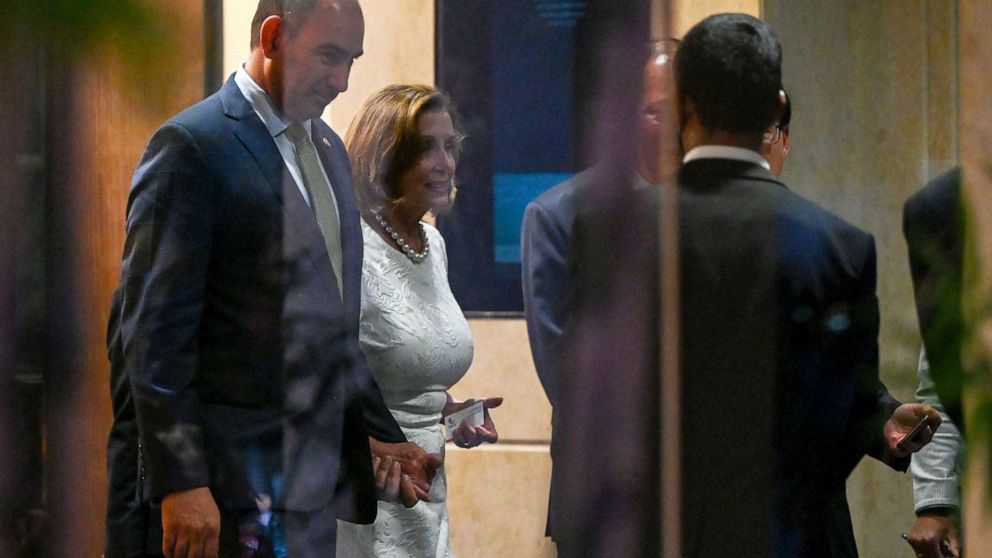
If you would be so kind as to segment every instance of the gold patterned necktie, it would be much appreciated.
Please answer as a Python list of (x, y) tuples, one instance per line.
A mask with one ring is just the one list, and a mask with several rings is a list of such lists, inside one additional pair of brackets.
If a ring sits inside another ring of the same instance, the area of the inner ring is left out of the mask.
[(321, 168), (316, 149), (302, 124), (294, 122), (286, 130), (287, 137), (292, 141), (296, 154), (296, 158), (306, 189), (329, 255), (333, 270), (336, 276), (339, 291), (341, 295), (343, 279), (341, 272), (342, 258), (340, 223), (333, 194), (330, 186)]

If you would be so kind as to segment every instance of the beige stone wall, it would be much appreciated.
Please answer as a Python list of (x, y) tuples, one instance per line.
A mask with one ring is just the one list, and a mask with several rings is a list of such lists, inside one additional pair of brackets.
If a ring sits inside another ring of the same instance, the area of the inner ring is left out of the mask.
[[(878, 256), (878, 292), (881, 315), (881, 377), (897, 399), (911, 401), (916, 382), (916, 364), (920, 344), (901, 221), (902, 203), (931, 177), (953, 166), (957, 158), (956, 126), (956, 41), (954, 1), (896, 0), (844, 3), (827, 0), (763, 0), (763, 14), (779, 34), (784, 50), (784, 84), (793, 101), (792, 150), (782, 178), (792, 189), (828, 207), (875, 236)], [(863, 556), (912, 556), (908, 545), (899, 538), (914, 522), (910, 478), (867, 458), (847, 483), (859, 549)]]
[(542, 558), (555, 555), (550, 540), (544, 537), (551, 465), (549, 450), (551, 409), (538, 380), (530, 353), (524, 320), (470, 320), (475, 342), (475, 360), (466, 377), (450, 391), (458, 399), (483, 396), (504, 396), (504, 404), (492, 412), (502, 440), (496, 445), (466, 450), (449, 447), (446, 459), (449, 484), (449, 509), (451, 516), (451, 536), (454, 549), (458, 556)]
[(673, 9), (674, 37), (681, 37), (694, 25), (706, 17), (718, 13), (737, 12), (750, 14), (757, 17), (761, 17), (761, 0), (674, 0), (671, 2)]

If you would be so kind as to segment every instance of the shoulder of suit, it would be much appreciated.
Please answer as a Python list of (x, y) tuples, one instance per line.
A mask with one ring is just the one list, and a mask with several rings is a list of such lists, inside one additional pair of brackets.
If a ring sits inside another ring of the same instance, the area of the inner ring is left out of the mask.
[(181, 111), (168, 120), (169, 123), (174, 123), (179, 124), (187, 128), (194, 128), (201, 125), (220, 121), (225, 119), (223, 105), (221, 101), (219, 91), (215, 93)]
[(558, 216), (562, 216), (574, 214), (586, 193), (598, 184), (604, 179), (602, 171), (596, 167), (592, 167), (576, 174), (545, 191), (528, 204), (542, 209), (546, 212)]
[(850, 222), (833, 211), (823, 206), (818, 203), (788, 189), (777, 189), (784, 200), (789, 200), (780, 209), (785, 213), (784, 217), (805, 228), (819, 230), (821, 234), (841, 239), (846, 244), (865, 244), (873, 242), (873, 236), (869, 232)]
[(961, 170), (959, 166), (936, 177), (915, 193), (906, 202), (904, 208), (906, 218), (911, 219), (916, 216), (939, 214), (956, 210), (960, 195)]
[(223, 106), (217, 93), (185, 109), (172, 117), (161, 126), (156, 133), (162, 133), (168, 128), (180, 129), (198, 144), (205, 144), (215, 140), (222, 141), (229, 129), (229, 121), (224, 112)]

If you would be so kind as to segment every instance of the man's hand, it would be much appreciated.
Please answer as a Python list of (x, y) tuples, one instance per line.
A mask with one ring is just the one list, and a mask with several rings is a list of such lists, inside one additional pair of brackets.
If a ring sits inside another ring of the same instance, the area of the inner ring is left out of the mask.
[[(913, 548), (917, 556), (928, 558), (942, 558), (946, 556), (960, 557), (960, 541), (959, 532), (954, 519), (947, 510), (942, 509), (926, 510), (920, 512), (908, 536), (908, 542)], [(951, 554), (944, 554), (941, 549), (942, 545), (949, 550)]]
[[(886, 423), (884, 427), (885, 438), (890, 452), (897, 457), (904, 457), (914, 453), (929, 443), (941, 422), (939, 412), (930, 405), (915, 403), (907, 403), (898, 407)], [(912, 438), (907, 440), (899, 448), (899, 443), (906, 435), (910, 434), (924, 416), (929, 416), (929, 424)]]
[(208, 488), (202, 487), (193, 489), (167, 494), (162, 501), (162, 514), (163, 536), (162, 551), (166, 558), (218, 558), (219, 548), (220, 514), (215, 502)]
[[(428, 501), (428, 494), (431, 483), (437, 470), (442, 464), (442, 457), (437, 454), (430, 454), (412, 442), (398, 443), (386, 443), (369, 437), (373, 458), (377, 457), (383, 460), (390, 458), (399, 465), (402, 473), (409, 478), (418, 500)], [(377, 472), (386, 463), (384, 461), (374, 468)], [(400, 478), (401, 492), (402, 497), (402, 478)], [(404, 505), (407, 505), (407, 500), (403, 499)]]
[[(503, 397), (496, 397), (483, 399), (484, 419), (483, 424), (479, 426), (472, 426), (464, 421), (451, 435), (452, 439), (457, 446), (463, 448), (471, 448), (486, 442), (495, 444), (498, 439), (498, 433), (488, 410), (500, 406), (503, 401)], [(446, 404), (442, 413), (445, 416), (456, 412), (477, 402), (477, 399), (469, 399), (461, 402), (455, 402), (451, 400)]]

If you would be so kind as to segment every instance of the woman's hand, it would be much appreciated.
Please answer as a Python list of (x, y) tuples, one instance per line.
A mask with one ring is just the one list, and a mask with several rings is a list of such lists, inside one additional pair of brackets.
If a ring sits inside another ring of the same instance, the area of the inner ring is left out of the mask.
[(398, 486), (399, 498), (408, 508), (416, 503), (410, 496), (410, 487), (417, 499), (428, 501), (428, 494), (431, 483), (437, 470), (442, 464), (442, 457), (438, 454), (430, 454), (412, 442), (396, 443), (385, 443), (369, 436), (370, 447), (373, 458), (373, 468), (380, 500), (397, 501), (394, 495), (393, 487)]
[(410, 476), (401, 472), (400, 463), (389, 456), (382, 458), (374, 455), (372, 461), (378, 499), (390, 502), (400, 502), (409, 509), (422, 499), (429, 501), (422, 491), (418, 492), (411, 480)]
[[(484, 421), (482, 425), (472, 426), (464, 421), (452, 434), (452, 439), (456, 446), (463, 448), (471, 448), (479, 445), (484, 442), (495, 443), (498, 439), (498, 432), (488, 410), (502, 405), (503, 397), (483, 398)], [(454, 401), (450, 399), (443, 409), (443, 415), (448, 415), (476, 403), (478, 399), (470, 399), (460, 402)]]

